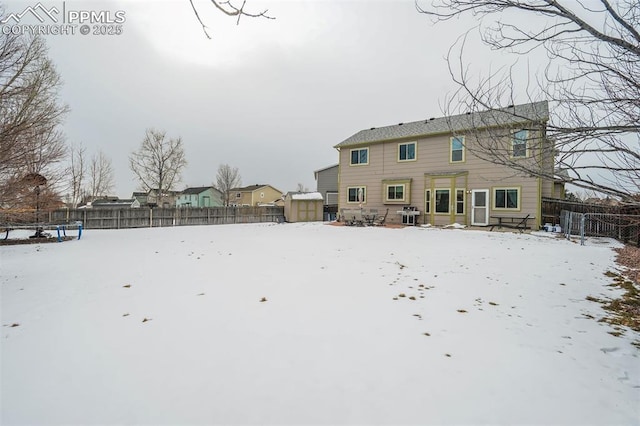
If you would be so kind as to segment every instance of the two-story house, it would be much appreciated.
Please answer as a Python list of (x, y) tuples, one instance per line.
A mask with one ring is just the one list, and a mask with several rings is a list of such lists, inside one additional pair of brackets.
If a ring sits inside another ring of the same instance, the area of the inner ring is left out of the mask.
[(220, 207), (224, 205), (222, 200), (223, 194), (215, 188), (211, 186), (205, 187), (191, 187), (184, 190), (179, 194), (176, 200), (176, 207)]
[(400, 222), (405, 218), (407, 209), (414, 209), (418, 223), (440, 225), (457, 223), (469, 225), (485, 226), (496, 221), (498, 216), (530, 216), (529, 225), (539, 227), (541, 220), (541, 197), (553, 195), (554, 185), (553, 180), (540, 178), (491, 161), (489, 146), (493, 146), (518, 164), (519, 160), (545, 169), (553, 177), (553, 144), (546, 137), (546, 123), (548, 119), (548, 102), (537, 102), (495, 110), (435, 118), (360, 131), (335, 146), (339, 153), (339, 209), (365, 208), (383, 211), (389, 209), (387, 222)]
[(176, 199), (179, 193), (178, 191), (168, 190), (163, 190), (161, 195), (159, 189), (150, 189), (147, 193), (147, 205), (150, 207), (171, 208), (175, 206)]
[(232, 206), (247, 206), (270, 205), (283, 205), (283, 193), (279, 190), (267, 184), (257, 184), (229, 190), (229, 204)]

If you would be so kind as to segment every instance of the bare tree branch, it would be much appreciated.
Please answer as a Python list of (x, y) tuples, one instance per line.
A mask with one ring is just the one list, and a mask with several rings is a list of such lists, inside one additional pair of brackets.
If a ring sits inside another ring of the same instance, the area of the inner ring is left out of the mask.
[[(268, 8), (260, 12), (256, 13), (249, 12), (245, 10), (246, 0), (242, 0), (242, 5), (239, 7), (233, 4), (231, 0), (224, 1), (216, 0), (210, 0), (213, 6), (219, 11), (228, 16), (233, 16), (237, 17), (236, 21), (236, 25), (239, 25), (241, 17), (244, 16), (254, 18), (276, 19), (268, 15)], [(208, 39), (212, 39), (208, 32), (208, 28), (203, 21), (200, 16), (197, 9), (194, 4), (193, 0), (189, 0), (194, 13), (198, 21), (202, 27), (203, 31)]]
[(21, 183), (27, 173), (39, 173), (45, 176), (51, 191), (63, 179), (63, 170), (61, 162), (65, 155), (64, 136), (58, 129), (69, 108), (58, 101), (58, 92), (61, 85), (60, 77), (48, 56), (46, 45), (43, 38), (1, 33), (0, 38), (0, 208), (10, 208), (21, 205)]
[(235, 188), (239, 187), (241, 184), (241, 177), (237, 167), (232, 167), (226, 163), (219, 166), (216, 176), (216, 182), (213, 186), (223, 194), (224, 205), (227, 206), (230, 204), (230, 191)]
[(146, 191), (157, 190), (157, 205), (161, 206), (165, 191), (170, 191), (181, 179), (181, 173), (187, 163), (181, 138), (166, 138), (166, 132), (153, 129), (147, 129), (143, 140), (139, 149), (131, 154), (129, 158), (131, 169), (138, 180), (142, 189)]
[(68, 203), (74, 208), (76, 208), (80, 202), (83, 196), (84, 184), (84, 179), (86, 175), (86, 171), (85, 156), (86, 148), (81, 145), (72, 144), (69, 150), (70, 165), (69, 168), (69, 186), (70, 192), (68, 198)]
[(92, 157), (89, 167), (89, 181), (88, 192), (92, 200), (108, 195), (114, 188), (114, 174), (112, 166), (111, 159), (105, 155), (102, 151), (100, 151)]
[[(476, 138), (469, 148), (476, 155), (499, 164), (506, 165), (523, 174), (561, 180), (585, 189), (598, 191), (628, 200), (640, 191), (640, 32), (640, 2), (629, 0), (591, 2), (589, 8), (582, 2), (550, 0), (435, 0), (426, 8), (417, 0), (416, 8), (440, 23), (462, 15), (470, 14), (484, 18), (477, 28), (484, 43), (493, 49), (524, 56), (536, 49), (544, 49), (549, 59), (545, 70), (536, 76), (537, 86), (527, 86), (526, 95), (529, 101), (545, 99), (551, 103), (550, 118), (544, 127), (546, 133), (538, 140), (529, 141), (532, 147), (537, 147), (538, 162), (511, 158), (507, 149), (510, 139), (509, 134), (494, 134), (489, 142)], [(490, 72), (487, 77), (473, 78), (464, 58), (466, 34), (451, 47), (447, 59), (451, 76), (459, 89), (444, 102), (449, 115), (453, 111), (501, 110), (504, 106), (514, 104), (518, 83), (521, 79), (511, 67)], [(562, 173), (541, 172), (540, 161), (552, 161)]]

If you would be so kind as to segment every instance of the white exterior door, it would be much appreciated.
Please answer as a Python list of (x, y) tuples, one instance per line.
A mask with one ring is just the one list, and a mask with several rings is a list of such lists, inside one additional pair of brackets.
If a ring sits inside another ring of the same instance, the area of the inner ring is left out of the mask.
[(471, 226), (487, 226), (489, 223), (489, 189), (483, 189), (481, 190), (472, 190), (472, 199), (471, 222)]

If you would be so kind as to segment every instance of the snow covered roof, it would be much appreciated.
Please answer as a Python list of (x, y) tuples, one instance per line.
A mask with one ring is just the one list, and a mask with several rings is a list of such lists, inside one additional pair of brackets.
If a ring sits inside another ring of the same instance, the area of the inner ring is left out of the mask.
[(292, 200), (319, 200), (323, 201), (324, 199), (321, 193), (317, 192), (311, 192), (307, 193), (288, 193), (287, 195), (291, 197)]

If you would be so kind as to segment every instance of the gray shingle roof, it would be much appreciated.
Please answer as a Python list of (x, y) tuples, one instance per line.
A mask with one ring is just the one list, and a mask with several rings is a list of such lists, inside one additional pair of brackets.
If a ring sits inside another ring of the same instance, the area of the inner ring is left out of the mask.
[(267, 184), (254, 184), (256, 185), (251, 185), (243, 187), (234, 188), (230, 189), (230, 191), (241, 192), (255, 191), (256, 190), (263, 187), (267, 186)]
[(199, 194), (213, 188), (210, 186), (206, 186), (208, 187), (193, 187), (187, 188), (181, 192), (183, 193), (181, 194)]
[(115, 200), (101, 199), (97, 199), (99, 200), (95, 200), (90, 204), (93, 206), (128, 206), (132, 204), (135, 200), (136, 199), (121, 199)]
[(441, 117), (377, 128), (362, 130), (333, 147), (338, 148), (366, 143), (379, 142), (389, 140), (413, 137), (422, 137), (471, 129), (510, 125), (529, 122), (543, 122), (548, 120), (548, 101), (511, 106), (504, 108), (463, 114), (447, 117)]

